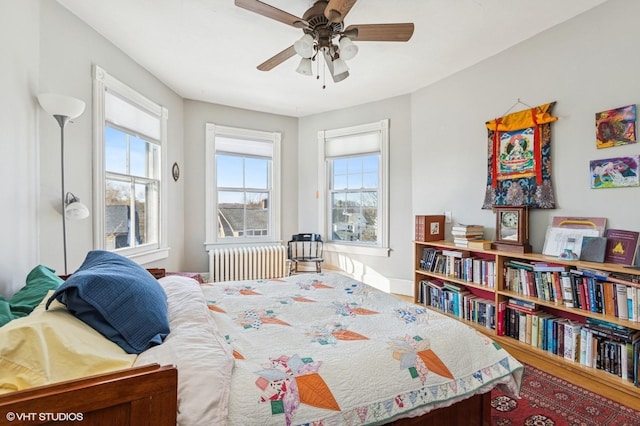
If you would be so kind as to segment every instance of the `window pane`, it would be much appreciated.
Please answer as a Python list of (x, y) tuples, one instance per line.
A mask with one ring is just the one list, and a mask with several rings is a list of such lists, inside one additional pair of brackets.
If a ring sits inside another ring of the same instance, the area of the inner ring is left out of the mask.
[(218, 191), (218, 237), (232, 237), (247, 236), (268, 235), (269, 212), (268, 205), (268, 193), (229, 191)]
[(131, 183), (106, 179), (105, 204), (105, 250), (112, 250), (130, 246), (129, 235), (129, 214), (131, 199)]
[(130, 175), (151, 178), (153, 178), (153, 171), (154, 157), (156, 153), (156, 146), (144, 140), (131, 136), (130, 139)]
[(378, 174), (377, 172), (375, 173), (365, 173), (363, 176), (363, 188), (367, 188), (368, 189), (373, 188), (377, 188), (378, 186)]
[(220, 154), (216, 154), (216, 178), (218, 187), (231, 188), (244, 188), (243, 179), (243, 158), (238, 156), (233, 156)]
[(126, 174), (127, 172), (127, 135), (119, 130), (107, 126), (105, 129), (105, 170), (108, 172), (112, 172)]
[[(333, 240), (354, 241), (370, 244), (377, 244), (378, 210), (378, 189), (379, 176), (378, 172), (379, 166), (378, 155), (368, 155), (364, 156), (332, 160), (333, 167), (331, 205), (331, 227)], [(337, 173), (338, 169), (344, 173)], [(344, 188), (347, 191), (339, 191)]]
[(245, 188), (266, 189), (268, 188), (268, 172), (269, 160), (265, 159), (249, 158), (245, 158)]
[(266, 193), (247, 192), (245, 235), (251, 236), (264, 235), (268, 235), (269, 214), (268, 205), (268, 197)]
[(157, 232), (159, 219), (157, 214), (158, 196), (157, 185), (152, 182), (148, 183), (139, 183), (135, 184), (135, 204), (136, 208), (135, 217), (135, 227), (136, 233), (134, 243), (136, 245), (154, 243), (158, 243), (158, 236)]

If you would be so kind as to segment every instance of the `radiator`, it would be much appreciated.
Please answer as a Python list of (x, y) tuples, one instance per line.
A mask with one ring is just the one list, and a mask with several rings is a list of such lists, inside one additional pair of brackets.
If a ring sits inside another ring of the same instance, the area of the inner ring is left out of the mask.
[(209, 251), (209, 282), (217, 282), (235, 280), (266, 279), (277, 278), (285, 276), (287, 271), (286, 265), (287, 261), (287, 246), (282, 246), (271, 245), (269, 246), (260, 246), (225, 248), (217, 248)]

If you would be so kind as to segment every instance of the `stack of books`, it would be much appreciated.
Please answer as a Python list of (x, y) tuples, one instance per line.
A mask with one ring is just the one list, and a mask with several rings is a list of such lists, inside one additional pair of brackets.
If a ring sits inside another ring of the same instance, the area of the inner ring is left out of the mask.
[(469, 247), (469, 241), (484, 240), (484, 229), (483, 225), (474, 225), (456, 224), (452, 226), (451, 232), (453, 237), (454, 245), (460, 247)]

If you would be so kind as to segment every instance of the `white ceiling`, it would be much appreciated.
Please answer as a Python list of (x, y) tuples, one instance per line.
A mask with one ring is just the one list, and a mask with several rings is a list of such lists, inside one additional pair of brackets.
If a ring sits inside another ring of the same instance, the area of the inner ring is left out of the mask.
[[(415, 91), (483, 60), (606, 1), (598, 0), (359, 0), (345, 18), (345, 25), (402, 22), (415, 22), (415, 33), (409, 42), (357, 42), (360, 50), (357, 56), (348, 62), (350, 77), (335, 84), (327, 72), (325, 90), (321, 80), (295, 73), (299, 61), (295, 56), (268, 72), (258, 71), (256, 66), (289, 46), (303, 34), (301, 30), (235, 6), (232, 0), (57, 0), (63, 5), (184, 98), (298, 117), (374, 101)], [(269, 4), (299, 17), (313, 4), (313, 0), (264, 0)]]

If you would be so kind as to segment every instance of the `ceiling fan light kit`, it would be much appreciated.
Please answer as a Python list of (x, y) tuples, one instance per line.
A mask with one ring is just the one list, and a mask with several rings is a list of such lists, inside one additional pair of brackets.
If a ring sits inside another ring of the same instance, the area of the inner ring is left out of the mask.
[[(318, 0), (305, 12), (301, 18), (257, 0), (235, 0), (236, 6), (303, 30), (304, 35), (291, 46), (263, 62), (257, 68), (262, 71), (268, 71), (297, 54), (302, 58), (296, 70), (300, 74), (313, 76), (312, 63), (320, 53), (335, 83), (341, 81), (348, 77), (348, 67), (345, 60), (353, 59), (358, 52), (358, 47), (353, 41), (386, 41), (407, 42), (412, 36), (414, 29), (414, 23), (373, 24), (351, 25), (345, 29), (344, 19), (357, 0)], [(334, 38), (339, 41), (334, 44)]]
[(301, 58), (300, 62), (296, 70), (299, 74), (311, 76), (313, 75), (312, 66), (312, 62), (310, 58), (303, 58), (305, 57)]

